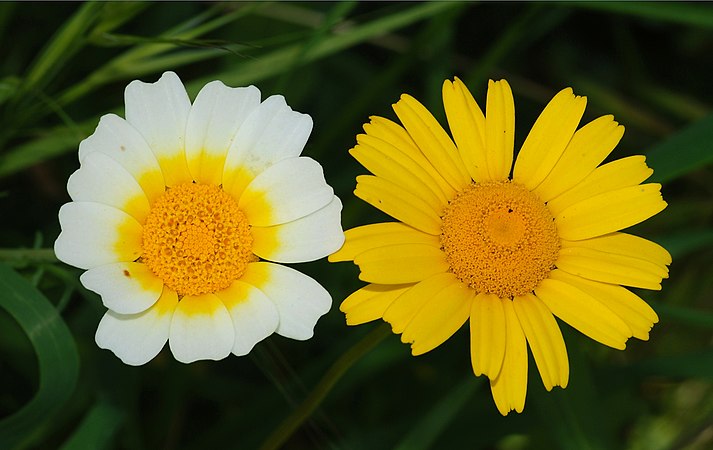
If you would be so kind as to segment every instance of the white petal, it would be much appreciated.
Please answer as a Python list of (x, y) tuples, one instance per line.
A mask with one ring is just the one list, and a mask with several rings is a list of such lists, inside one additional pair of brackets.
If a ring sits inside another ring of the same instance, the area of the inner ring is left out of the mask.
[(270, 227), (252, 227), (251, 232), (253, 239), (252, 251), (259, 257), (272, 261), (284, 263), (295, 263), (313, 261), (326, 256), (340, 249), (345, 239), (341, 224), (342, 202), (335, 196), (329, 204), (321, 209), (309, 215), (291, 222)]
[(123, 119), (113, 114), (102, 116), (94, 133), (79, 144), (79, 157), (81, 163), (91, 154), (97, 152), (105, 154), (115, 160), (123, 167), (139, 182), (149, 199), (153, 200), (165, 192), (165, 184), (159, 164), (141, 134), (131, 125)]
[(149, 309), (139, 314), (125, 315), (109, 311), (102, 317), (95, 336), (96, 343), (100, 348), (110, 350), (126, 364), (134, 366), (143, 365), (155, 357), (164, 346), (168, 338), (172, 316), (178, 300), (175, 292), (169, 289), (165, 289), (160, 299)]
[(224, 175), (224, 189), (238, 199), (242, 191), (253, 178), (270, 166), (284, 159), (296, 157), (300, 155), (312, 130), (313, 123), (311, 116), (293, 111), (286, 103), (284, 97), (277, 94), (268, 98), (253, 111), (239, 129), (228, 152), (225, 164)]
[(134, 314), (142, 312), (151, 307), (161, 295), (163, 288), (163, 282), (148, 269), (145, 264), (133, 262), (121, 262), (92, 268), (81, 275), (80, 280), (84, 287), (100, 295), (104, 306), (113, 311), (120, 314)]
[(101, 152), (95, 152), (86, 156), (81, 163), (81, 167), (70, 176), (67, 186), (68, 193), (74, 201), (84, 201), (102, 203), (122, 210), (133, 216), (140, 223), (144, 222), (150, 208), (148, 199), (138, 182), (115, 160)]
[(300, 272), (285, 266), (264, 262), (257, 262), (249, 264), (241, 280), (255, 286), (267, 295), (277, 308), (280, 318), (279, 324), (276, 332), (282, 336), (298, 340), (306, 340), (312, 337), (314, 328), (318, 319), (329, 311), (332, 301), (330, 294), (316, 281)]
[(299, 157), (281, 161), (270, 167), (261, 173), (248, 185), (239, 201), (239, 206), (245, 213), (251, 225), (256, 226), (270, 226), (290, 222), (306, 216), (322, 208), (331, 202), (334, 196), (332, 188), (326, 184), (321, 166), (311, 158)]
[(205, 85), (198, 94), (189, 113), (186, 130), (186, 158), (194, 180), (208, 184), (222, 185), (223, 167), (226, 155), (238, 130), (250, 113), (257, 108), (260, 103), (260, 91), (254, 86), (235, 88), (226, 87), (221, 81), (214, 81)]
[(156, 83), (145, 83), (138, 80), (132, 81), (125, 90), (125, 98), (126, 120), (139, 131), (156, 157), (161, 167), (167, 186), (192, 181), (186, 162), (184, 149), (186, 124), (191, 105), (190, 100), (179, 77), (174, 72), (165, 72)]
[(233, 324), (229, 313), (219, 298), (212, 294), (206, 294), (198, 296), (187, 296), (182, 298), (175, 311), (171, 324), (169, 346), (176, 360), (185, 363), (208, 359), (213, 360), (219, 360), (228, 356), (233, 348), (235, 337)]
[(215, 294), (225, 305), (229, 312), (233, 322), (235, 334), (235, 339), (232, 353), (239, 356), (248, 354), (256, 344), (275, 332), (279, 322), (279, 314), (274, 304), (268, 299), (264, 293), (257, 288), (247, 283), (237, 280), (228, 288)]
[(82, 269), (86, 269), (117, 262), (135, 261), (141, 254), (142, 250), (141, 245), (142, 227), (135, 219), (119, 209), (98, 203), (86, 202), (72, 202), (62, 206), (59, 211), (59, 219), (62, 231), (55, 242), (54, 248), (56, 256), (63, 262)]

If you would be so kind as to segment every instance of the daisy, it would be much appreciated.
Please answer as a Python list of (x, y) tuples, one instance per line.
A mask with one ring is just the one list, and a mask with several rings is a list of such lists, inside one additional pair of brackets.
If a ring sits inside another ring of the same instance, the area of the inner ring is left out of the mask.
[(291, 110), (281, 95), (272, 96), (262, 101), (257, 87), (231, 88), (216, 80), (204, 86), (192, 104), (177, 74), (168, 71), (154, 84), (132, 81), (125, 90), (126, 120), (112, 114), (102, 116), (95, 132), (79, 145), (80, 168), (68, 179), (68, 191), (73, 201), (62, 206), (58, 214), (62, 230), (54, 245), (57, 258), (86, 271), (79, 277), (83, 286), (99, 294), (108, 310), (101, 320), (95, 337), (99, 347), (113, 351), (126, 365), (142, 365), (154, 358), (167, 342), (175, 358), (183, 363), (247, 354), (255, 344), (273, 333), (301, 341), (311, 337), (317, 320), (331, 308), (331, 296), (312, 278), (279, 263), (297, 263), (319, 259), (338, 249), (345, 239), (340, 224), (341, 203), (325, 180), (319, 163), (300, 155), (312, 129), (311, 117)]
[(660, 245), (620, 231), (649, 218), (665, 208), (658, 184), (640, 184), (653, 173), (640, 155), (601, 164), (622, 138), (624, 128), (609, 115), (597, 118), (578, 129), (587, 100), (565, 88), (552, 99), (536, 121), (513, 163), (515, 104), (507, 81), (489, 82), (485, 116), (465, 85), (458, 79), (443, 84), (443, 101), (453, 140), (421, 103), (405, 93), (393, 107), (403, 126), (381, 117), (372, 117), (350, 153), (374, 175), (358, 176), (355, 195), (397, 220), (348, 229), (344, 246), (328, 258), (331, 262), (352, 261), (360, 268), (360, 279), (370, 284), (353, 293), (340, 305), (350, 326), (384, 318), (418, 356), (432, 350), (450, 337), (469, 319), (473, 373), (488, 376), (494, 401), (501, 414), (523, 410), (526, 396), (529, 345), (546, 390), (566, 386), (569, 378), (568, 354), (555, 316), (596, 341), (620, 350), (632, 336), (645, 341), (658, 316), (644, 301), (623, 286), (658, 290), (668, 273), (671, 255)]

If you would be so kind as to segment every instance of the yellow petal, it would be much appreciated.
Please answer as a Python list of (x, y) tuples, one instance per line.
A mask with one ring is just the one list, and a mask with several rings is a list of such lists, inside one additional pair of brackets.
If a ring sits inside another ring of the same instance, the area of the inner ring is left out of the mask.
[(391, 148), (397, 149), (403, 154), (415, 162), (428, 174), (428, 179), (424, 178), (424, 181), (428, 180), (428, 185), (432, 181), (437, 188), (444, 194), (446, 198), (451, 198), (455, 191), (437, 171), (418, 148), (404, 128), (394, 122), (384, 118), (372, 115), (370, 123), (364, 124), (363, 129), (368, 134), (357, 136), (357, 141), (367, 143), (377, 148), (383, 148), (384, 151), (390, 151)]
[[(420, 198), (428, 204), (432, 210), (441, 211), (447, 204), (447, 199), (441, 194), (440, 198), (427, 183), (428, 179), (424, 179), (425, 171), (409, 158), (397, 151), (383, 152), (376, 148), (365, 144), (360, 144), (349, 150), (350, 154), (366, 168), (376, 176), (389, 181)], [(391, 156), (402, 156), (399, 160)]]
[(470, 183), (470, 179), (454, 144), (441, 126), (426, 108), (414, 98), (404, 93), (398, 102), (392, 106), (394, 110), (409, 134), (422, 152), (435, 168), (455, 190), (459, 190)]
[(401, 339), (403, 343), (411, 343), (412, 353), (415, 356), (423, 354), (439, 346), (454, 334), (466, 321), (470, 314), (474, 291), (459, 281), (455, 281), (432, 297), (417, 313), (402, 334)]
[(627, 187), (597, 195), (570, 206), (556, 215), (555, 219), (560, 237), (569, 240), (578, 240), (587, 239), (618, 231), (639, 223), (662, 211), (667, 205), (660, 193), (661, 185), (654, 183)]
[(398, 244), (389, 246), (372, 249), (357, 255), (354, 261), (360, 268), (361, 272), (359, 278), (363, 281), (380, 284), (398, 284), (418, 282), (433, 275), (447, 271), (449, 267), (444, 254), (439, 247), (425, 244)]
[(464, 164), (471, 178), (477, 182), (481, 182), (490, 180), (487, 165), (487, 155), (485, 147), (485, 116), (464, 83), (456, 77), (454, 81), (446, 80), (442, 89), (444, 106), (450, 129)]
[(616, 160), (601, 166), (596, 169), (581, 182), (571, 189), (551, 200), (547, 203), (551, 212), (556, 215), (568, 207), (574, 204), (603, 193), (625, 187), (638, 185), (649, 177), (654, 172), (645, 163), (645, 157), (638, 155)]
[(513, 306), (513, 302), (509, 299), (501, 299), (505, 312), (507, 335), (506, 347), (503, 366), (497, 378), (490, 382), (493, 398), (500, 413), (505, 417), (512, 409), (519, 413), (523, 411), (527, 392), (527, 377), (528, 363), (526, 338)]
[(344, 300), (340, 306), (340, 310), (346, 314), (346, 321), (347, 325), (357, 325), (375, 320), (383, 317), (384, 313), (393, 302), (397, 298), (414, 285), (385, 285), (369, 284), (353, 293)]
[(567, 272), (587, 279), (609, 283), (655, 290), (661, 290), (661, 280), (668, 277), (668, 270), (648, 261), (634, 257), (619, 255), (581, 247), (571, 247), (561, 249), (560, 254), (556, 262), (557, 267)]
[(550, 173), (534, 190), (543, 201), (547, 201), (575, 186), (594, 170), (611, 152), (620, 141), (624, 133), (624, 127), (615, 122), (612, 115), (607, 115), (594, 120), (575, 132), (574, 135)]
[(511, 89), (506, 80), (495, 81), (489, 80), (486, 104), (485, 131), (485, 148), (487, 156), (487, 164), (490, 180), (503, 180), (509, 177), (512, 164), (514, 144), (514, 131), (515, 121), (514, 102)]
[[(351, 153), (359, 162), (376, 175), (387, 172), (380, 168), (386, 163), (378, 161), (373, 161), (373, 157), (369, 159), (370, 154), (378, 154), (380, 158), (387, 158), (387, 165), (401, 167), (403, 171), (407, 171), (410, 177), (416, 179), (436, 196), (443, 203), (447, 202), (454, 194), (453, 190), (438, 173), (418, 149), (405, 151), (396, 147), (391, 143), (374, 136), (366, 134), (359, 134), (357, 138), (358, 147), (362, 146), (369, 150), (368, 154), (360, 159), (352, 151)], [(374, 170), (379, 170), (379, 174)]]
[(436, 247), (440, 245), (440, 240), (438, 236), (427, 234), (400, 222), (387, 222), (383, 223), (371, 224), (350, 229), (345, 232), (345, 242), (341, 249), (329, 256), (329, 262), (351, 261), (358, 255), (368, 250), (380, 247), (399, 244), (427, 244)]
[(671, 254), (664, 248), (658, 244), (640, 237), (629, 234), (617, 232), (590, 239), (575, 241), (561, 240), (562, 248), (577, 247), (588, 248), (604, 252), (633, 257), (649, 261), (664, 268), (672, 262)]
[(551, 276), (549, 279), (545, 279), (535, 289), (535, 293), (555, 315), (582, 333), (603, 344), (621, 350), (625, 348), (627, 339), (632, 336), (632, 332), (626, 323), (610, 310), (585, 291)]
[(569, 378), (569, 366), (566, 348), (560, 329), (555, 319), (550, 311), (542, 301), (532, 294), (527, 294), (523, 296), (513, 298), (514, 308), (531, 349), (545, 388), (549, 391), (555, 386), (567, 387)]
[(444, 289), (453, 284), (458, 282), (453, 273), (442, 273), (431, 277), (413, 286), (393, 301), (383, 315), (383, 319), (391, 324), (393, 332), (398, 334), (403, 332), (413, 318), (427, 302)]
[(471, 361), (474, 373), (477, 377), (484, 374), (491, 379), (496, 378), (502, 368), (506, 343), (506, 327), (505, 312), (501, 301), (496, 295), (480, 293), (475, 298), (472, 304), (470, 323), (471, 355)]
[(575, 96), (571, 88), (566, 88), (553, 97), (537, 119), (521, 148), (514, 166), (513, 180), (524, 185), (531, 190), (537, 186), (546, 178), (562, 155), (567, 145), (573, 136), (586, 107), (586, 97)]
[(648, 340), (650, 330), (659, 320), (657, 314), (648, 304), (635, 294), (623, 287), (589, 280), (557, 270), (552, 273), (552, 278), (560, 280), (589, 293), (597, 300), (621, 318), (631, 329), (634, 337), (643, 340)]
[(363, 175), (357, 177), (357, 186), (354, 192), (355, 195), (380, 210), (403, 222), (428, 234), (440, 235), (441, 222), (440, 215), (443, 211), (434, 211), (430, 205), (417, 196), (386, 180), (373, 176)]

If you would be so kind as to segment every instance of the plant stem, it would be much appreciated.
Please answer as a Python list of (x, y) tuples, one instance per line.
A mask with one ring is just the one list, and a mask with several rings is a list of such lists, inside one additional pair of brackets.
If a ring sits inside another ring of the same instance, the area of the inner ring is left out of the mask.
[(292, 435), (313, 413), (348, 369), (370, 351), (387, 336), (391, 333), (390, 328), (387, 324), (382, 324), (364, 337), (339, 358), (332, 366), (304, 400), (280, 425), (262, 444), (261, 450), (274, 450), (280, 448)]

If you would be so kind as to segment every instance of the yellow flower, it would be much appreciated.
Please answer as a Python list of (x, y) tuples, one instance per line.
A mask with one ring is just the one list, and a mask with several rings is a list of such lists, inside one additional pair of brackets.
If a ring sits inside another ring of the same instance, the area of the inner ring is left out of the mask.
[(341, 203), (325, 181), (320, 164), (300, 155), (312, 129), (311, 117), (291, 110), (281, 95), (272, 96), (262, 101), (257, 87), (231, 88), (216, 80), (205, 85), (192, 104), (177, 74), (168, 71), (153, 85), (133, 80), (125, 90), (126, 120), (111, 114), (102, 117), (94, 133), (79, 145), (80, 168), (68, 180), (68, 191), (73, 201), (62, 206), (59, 216), (62, 231), (54, 245), (58, 259), (85, 270), (80, 279), (84, 287), (99, 294), (108, 310), (97, 327), (96, 340), (99, 347), (111, 350), (126, 364), (141, 365), (156, 357), (167, 341), (176, 360), (184, 362), (247, 354), (255, 344), (273, 333), (299, 340), (311, 338), (317, 320), (331, 308), (331, 296), (316, 281), (289, 267), (274, 263), (295, 263), (319, 259), (338, 249), (345, 239), (340, 224)]
[(328, 258), (331, 262), (352, 261), (359, 266), (361, 280), (371, 283), (349, 296), (340, 306), (350, 326), (384, 318), (418, 356), (442, 344), (470, 319), (471, 357), (474, 374), (488, 376), (494, 401), (501, 414), (523, 411), (527, 386), (527, 349), (528, 343), (546, 390), (566, 386), (569, 378), (568, 356), (555, 316), (591, 338), (619, 350), (631, 336), (645, 341), (658, 316), (645, 302), (622, 285), (656, 290), (668, 275), (669, 253), (656, 243), (619, 231), (645, 220), (666, 208), (658, 184), (640, 184), (652, 174), (643, 156), (632, 156), (599, 166), (619, 142), (625, 130), (610, 115), (600, 117), (578, 129), (587, 98), (574, 95), (570, 87), (561, 91), (546, 106), (520, 149), (511, 174), (514, 144), (514, 101), (507, 81), (489, 82), (485, 116), (464, 84), (458, 79), (443, 82), (443, 101), (453, 141), (423, 105), (405, 93), (393, 107), (403, 126), (381, 117), (372, 117), (350, 153), (374, 175), (358, 176), (355, 195), (398, 220), (348, 229), (344, 246)]

